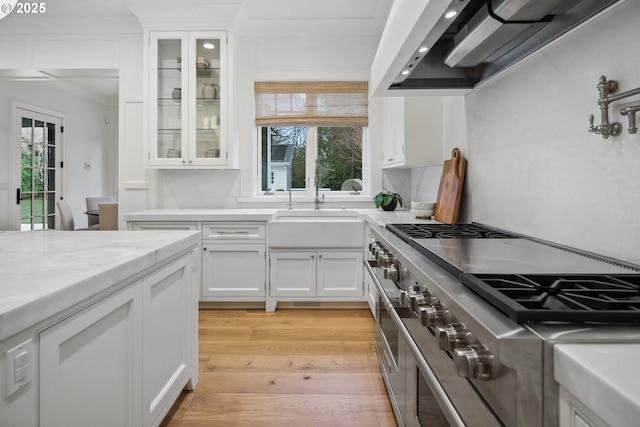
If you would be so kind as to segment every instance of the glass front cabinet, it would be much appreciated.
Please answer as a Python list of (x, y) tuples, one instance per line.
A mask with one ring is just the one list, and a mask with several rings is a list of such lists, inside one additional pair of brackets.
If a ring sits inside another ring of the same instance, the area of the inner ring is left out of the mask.
[(149, 69), (147, 74), (149, 78), (147, 103), (148, 133), (148, 166), (155, 168), (191, 168), (225, 167), (228, 163), (228, 155), (226, 135), (226, 116), (227, 76), (226, 72), (227, 36), (225, 32), (203, 32), (149, 31), (148, 60)]

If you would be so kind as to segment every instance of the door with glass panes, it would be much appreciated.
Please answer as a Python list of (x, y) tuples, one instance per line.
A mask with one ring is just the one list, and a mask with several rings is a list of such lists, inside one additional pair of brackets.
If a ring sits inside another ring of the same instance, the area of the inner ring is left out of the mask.
[(60, 199), (61, 187), (61, 173), (62, 143), (61, 134), (62, 124), (60, 118), (17, 107), (20, 130), (17, 134), (20, 140), (13, 142), (19, 146), (20, 177), (16, 187), (15, 202), (19, 209), (19, 227), (14, 227), (24, 231), (56, 228), (56, 201)]

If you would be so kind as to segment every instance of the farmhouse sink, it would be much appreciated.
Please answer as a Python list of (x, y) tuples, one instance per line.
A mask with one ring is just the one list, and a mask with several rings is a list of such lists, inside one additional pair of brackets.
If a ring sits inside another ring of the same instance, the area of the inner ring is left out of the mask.
[(328, 220), (336, 220), (340, 221), (345, 220), (359, 220), (360, 216), (359, 212), (355, 210), (339, 209), (321, 209), (317, 210), (313, 209), (294, 209), (290, 210), (280, 210), (275, 212), (274, 219), (277, 221), (305, 221)]
[(269, 248), (362, 248), (364, 243), (364, 221), (360, 220), (358, 211), (336, 209), (326, 210), (296, 210), (278, 211), (274, 217), (275, 219), (267, 223), (267, 240)]

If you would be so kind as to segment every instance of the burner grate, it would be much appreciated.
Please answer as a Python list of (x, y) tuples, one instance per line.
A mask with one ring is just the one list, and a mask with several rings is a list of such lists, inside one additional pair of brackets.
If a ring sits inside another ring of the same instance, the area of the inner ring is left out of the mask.
[(476, 292), (517, 322), (565, 321), (574, 322), (640, 322), (640, 275), (593, 276), (589, 275), (521, 275), (462, 274), (460, 278), (462, 283)]
[(407, 241), (411, 239), (424, 238), (452, 238), (457, 239), (480, 238), (515, 238), (519, 237), (506, 232), (495, 230), (476, 224), (387, 224), (387, 228), (395, 234)]

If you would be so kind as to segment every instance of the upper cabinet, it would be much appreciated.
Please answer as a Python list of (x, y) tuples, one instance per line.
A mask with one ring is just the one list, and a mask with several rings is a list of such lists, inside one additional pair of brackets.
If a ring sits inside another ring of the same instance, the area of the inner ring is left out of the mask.
[(145, 103), (147, 120), (148, 166), (155, 168), (196, 168), (227, 167), (229, 163), (226, 132), (227, 102), (227, 32), (203, 32), (147, 31), (148, 47), (146, 62), (148, 80)]
[(442, 164), (443, 160), (443, 98), (435, 96), (427, 96), (423, 97), (388, 97), (384, 99), (384, 119), (383, 168), (428, 166)]

